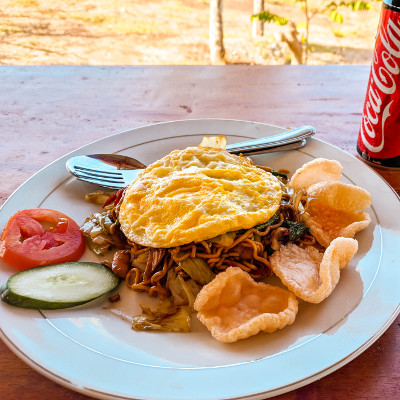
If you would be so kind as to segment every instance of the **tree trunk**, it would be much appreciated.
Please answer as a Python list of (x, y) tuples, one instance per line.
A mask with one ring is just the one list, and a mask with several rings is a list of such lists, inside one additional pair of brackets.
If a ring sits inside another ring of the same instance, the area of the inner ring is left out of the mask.
[(287, 43), (290, 50), (294, 56), (295, 58), (295, 63), (299, 64), (303, 64), (303, 47), (298, 37), (298, 32), (294, 23), (295, 22), (292, 22), (288, 24), (287, 29), (287, 33), (283, 33), (281, 37), (282, 41)]
[[(264, 32), (264, 21), (260, 21), (259, 19), (255, 18), (253, 19), (252, 32), (252, 37), (255, 38), (258, 36), (263, 36)], [(253, 0), (253, 14), (258, 14), (263, 11), (264, 11), (264, 0)]]
[(223, 30), (222, 11), (223, 5), (222, 7), (223, 0), (210, 0), (210, 9), (209, 32), (210, 60), (212, 64), (223, 64), (224, 62), (225, 51), (223, 41)]

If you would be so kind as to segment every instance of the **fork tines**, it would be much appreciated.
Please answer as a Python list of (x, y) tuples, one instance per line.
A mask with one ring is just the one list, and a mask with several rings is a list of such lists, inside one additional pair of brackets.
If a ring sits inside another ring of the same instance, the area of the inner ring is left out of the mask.
[(115, 171), (101, 171), (95, 170), (88, 168), (79, 166), (75, 166), (75, 176), (79, 179), (99, 184), (107, 184), (108, 187), (113, 188), (119, 188), (125, 185), (124, 177), (121, 172)]

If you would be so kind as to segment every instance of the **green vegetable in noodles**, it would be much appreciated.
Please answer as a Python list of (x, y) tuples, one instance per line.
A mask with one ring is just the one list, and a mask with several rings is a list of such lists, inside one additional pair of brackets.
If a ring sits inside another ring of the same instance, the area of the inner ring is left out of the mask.
[(142, 311), (142, 315), (135, 316), (132, 321), (132, 329), (141, 331), (156, 330), (170, 332), (190, 332), (190, 313), (187, 307), (174, 307), (169, 301), (164, 301), (154, 310), (141, 304)]
[(193, 279), (189, 279), (185, 280), (174, 272), (173, 269), (169, 269), (167, 277), (167, 285), (171, 293), (174, 305), (178, 306), (187, 305), (192, 309), (196, 297), (200, 290), (199, 286)]
[(270, 173), (275, 176), (278, 177), (280, 177), (284, 179), (285, 180), (289, 179), (288, 178), (288, 175), (274, 170), (271, 170)]
[(281, 225), (289, 230), (289, 241), (294, 241), (300, 238), (305, 234), (309, 233), (309, 228), (305, 226), (298, 222), (288, 221), (286, 221)]
[(193, 280), (202, 285), (204, 285), (210, 282), (214, 279), (215, 275), (211, 270), (205, 260), (201, 258), (193, 258), (189, 257), (179, 262), (179, 264), (181, 267)]
[(223, 246), (230, 246), (234, 241), (236, 236), (236, 232), (229, 232), (222, 234), (206, 241), (209, 243), (214, 243), (219, 244)]
[(85, 200), (86, 200), (92, 203), (100, 205), (104, 205), (104, 204), (110, 197), (113, 193), (114, 192), (110, 192), (96, 191), (97, 192), (87, 193), (85, 196)]
[(86, 220), (84, 224), (81, 228), (82, 233), (85, 235), (87, 244), (94, 253), (98, 255), (101, 255), (108, 251), (112, 246), (120, 249), (124, 247), (121, 238), (116, 230), (112, 228), (116, 226), (116, 224), (109, 217), (105, 211), (101, 213), (94, 213), (88, 218)]
[(254, 226), (254, 229), (261, 231), (267, 227), (275, 224), (279, 221), (280, 217), (279, 212), (275, 213), (267, 222)]

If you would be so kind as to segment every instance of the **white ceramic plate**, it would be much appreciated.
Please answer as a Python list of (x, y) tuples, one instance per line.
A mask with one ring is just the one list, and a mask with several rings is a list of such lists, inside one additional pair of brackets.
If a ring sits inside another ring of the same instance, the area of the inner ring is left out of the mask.
[[(14, 308), (0, 302), (0, 330), (2, 339), (23, 360), (45, 376), (76, 391), (101, 399), (263, 399), (298, 388), (328, 374), (352, 360), (372, 344), (384, 332), (399, 313), (400, 293), (398, 289), (400, 266), (394, 250), (400, 248), (400, 203), (391, 188), (372, 170), (360, 161), (337, 148), (313, 138), (303, 150), (255, 156), (256, 163), (293, 170), (318, 156), (340, 161), (344, 168), (344, 181), (361, 186), (372, 194), (373, 202), (369, 211), (372, 221), (369, 228), (357, 235), (359, 251), (347, 269), (343, 270), (340, 281), (332, 295), (320, 305), (301, 303), (295, 324), (273, 334), (261, 334), (233, 344), (222, 344), (213, 339), (205, 328), (193, 318), (193, 332), (186, 334), (131, 331), (129, 323), (116, 313), (132, 315), (139, 313), (139, 302), (145, 301), (145, 295), (131, 292), (122, 285), (119, 289), (122, 299), (112, 311), (106, 297), (77, 308), (58, 311), (34, 311)], [(36, 174), (17, 190), (2, 207), (0, 214), (0, 228), (19, 209), (39, 207), (55, 209), (65, 213), (81, 224), (97, 207), (83, 201), (85, 193), (95, 189), (91, 185), (78, 181), (67, 173), (64, 164), (70, 155), (117, 152), (133, 156), (147, 164), (176, 149), (198, 144), (203, 135), (227, 135), (229, 143), (279, 133), (283, 128), (243, 121), (206, 119), (178, 121), (153, 125), (118, 134), (86, 146), (54, 162)], [(2, 264), (0, 270), (0, 281), (4, 282), (15, 271)], [(96, 260), (88, 250), (82, 259)]]

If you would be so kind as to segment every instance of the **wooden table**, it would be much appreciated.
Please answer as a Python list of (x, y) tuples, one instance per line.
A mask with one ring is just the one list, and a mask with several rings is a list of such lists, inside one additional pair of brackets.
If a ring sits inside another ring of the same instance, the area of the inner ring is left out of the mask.
[[(327, 141), (354, 155), (369, 71), (368, 66), (214, 66), (101, 67), (79, 66), (33, 66), (15, 67), (0, 67), (2, 87), (0, 94), (0, 205), (21, 184), (39, 169), (73, 149), (117, 132), (161, 121), (195, 118), (229, 118), (258, 121), (285, 127), (313, 124), (317, 129), (317, 138)], [(337, 371), (322, 379), (297, 390), (277, 397), (280, 400), (308, 399), (400, 399), (400, 316), (381, 338), (357, 358)], [(4, 344), (0, 341), (0, 397), (4, 400), (34, 399), (81, 400), (90, 398), (58, 385), (45, 378), (18, 359)], [(400, 173), (386, 172), (384, 176), (399, 193), (400, 187)]]

